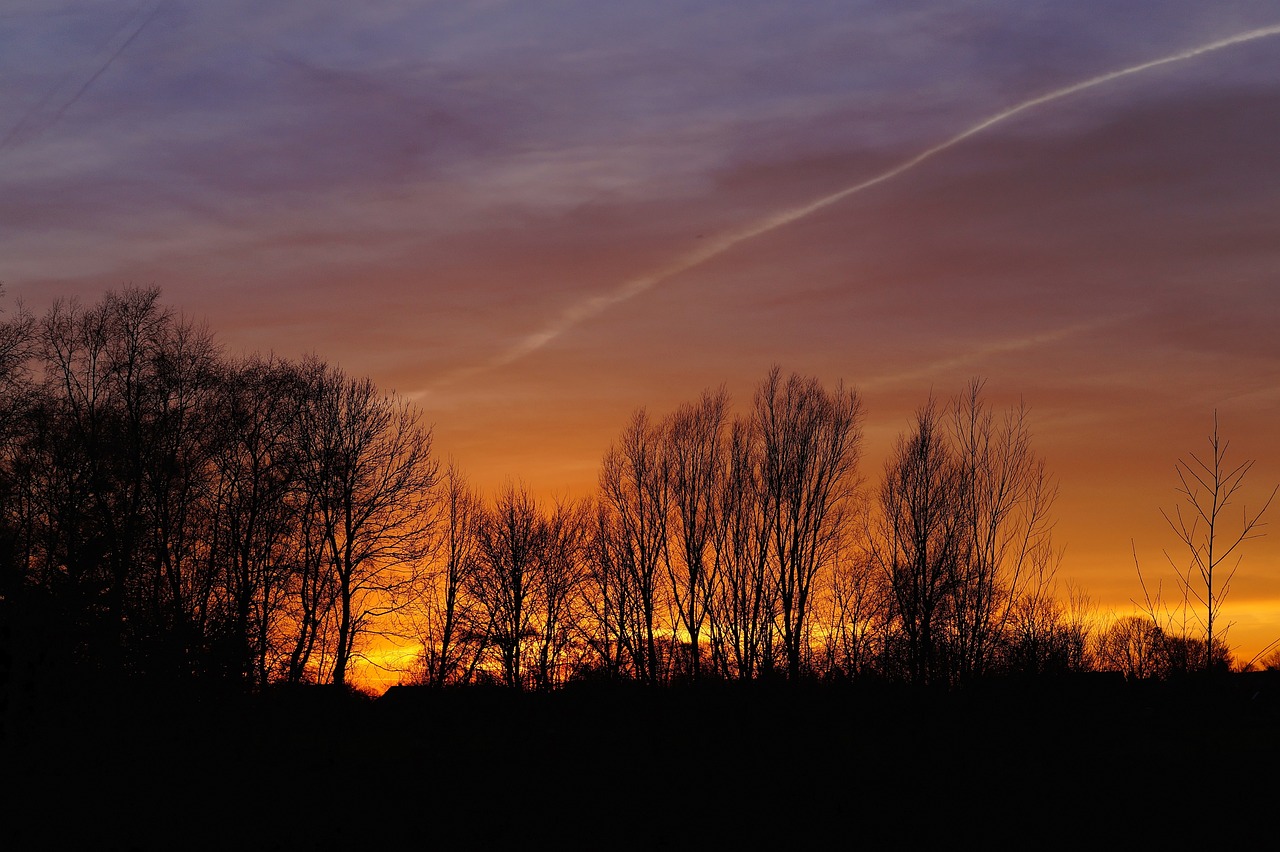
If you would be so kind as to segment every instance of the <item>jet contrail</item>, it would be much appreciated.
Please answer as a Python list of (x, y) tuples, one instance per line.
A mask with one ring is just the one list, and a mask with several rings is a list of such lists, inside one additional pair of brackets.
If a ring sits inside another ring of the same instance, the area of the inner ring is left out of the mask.
[[(0, 152), (20, 141), (27, 141), (57, 123), (71, 106), (75, 104), (132, 43), (155, 17), (159, 10), (166, 0), (159, 0), (133, 32), (111, 54), (68, 100), (59, 107), (55, 113), (41, 124), (28, 132), (28, 127), (49, 102), (61, 84), (48, 92), (0, 141)], [(127, 21), (120, 29), (128, 25)]]
[(940, 143), (889, 169), (857, 184), (820, 198), (808, 204), (783, 211), (736, 232), (731, 232), (707, 243), (664, 267), (649, 274), (630, 279), (611, 291), (587, 297), (571, 305), (541, 329), (520, 339), (513, 345), (486, 363), (454, 372), (443, 378), (443, 382), (505, 366), (538, 351), (570, 329), (615, 305), (628, 300), (667, 280), (726, 252), (740, 244), (809, 216), (840, 201), (890, 180), (977, 134), (1016, 115), (1051, 102), (1118, 79), (1236, 45), (1280, 34), (1280, 24), (1248, 31), (1169, 55), (1090, 78), (1027, 100), (988, 117)]
[(955, 356), (936, 361), (925, 366), (893, 374), (877, 376), (865, 382), (859, 382), (859, 390), (889, 387), (933, 376), (941, 371), (952, 370), (989, 356), (1027, 350), (1074, 337), (1120, 323), (1137, 315), (1130, 313), (1110, 316), (1069, 325), (1027, 336), (995, 342)]

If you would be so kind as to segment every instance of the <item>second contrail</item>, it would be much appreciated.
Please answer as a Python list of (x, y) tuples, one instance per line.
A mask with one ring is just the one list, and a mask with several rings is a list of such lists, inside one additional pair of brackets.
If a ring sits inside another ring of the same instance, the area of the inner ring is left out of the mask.
[(745, 228), (710, 241), (661, 269), (629, 280), (610, 291), (585, 298), (569, 306), (556, 318), (541, 329), (524, 337), (484, 365), (466, 369), (450, 376), (456, 378), (504, 366), (538, 351), (570, 329), (612, 306), (630, 299), (671, 278), (722, 254), (742, 243), (802, 219), (836, 203), (894, 178), (973, 136), (1016, 115), (1076, 93), (1161, 66), (1179, 62), (1235, 45), (1280, 34), (1280, 24), (1244, 32), (1159, 58), (1093, 77), (1027, 100), (984, 119), (940, 143), (875, 176), (804, 205), (780, 212)]

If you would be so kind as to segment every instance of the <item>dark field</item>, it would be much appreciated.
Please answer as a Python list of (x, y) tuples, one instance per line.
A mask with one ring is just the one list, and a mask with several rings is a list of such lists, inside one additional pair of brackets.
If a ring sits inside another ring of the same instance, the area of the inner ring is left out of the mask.
[(575, 687), (542, 696), (476, 688), (449, 692), (396, 688), (380, 699), (317, 688), (259, 695), (67, 694), (41, 710), (14, 705), (4, 741), (4, 849), (212, 849), (587, 848), (912, 848), (977, 844), (986, 848), (1226, 848), (1242, 842), (1274, 849), (1274, 816), (1280, 797), (1280, 683), (1261, 673), (1219, 681), (1128, 685), (1103, 678), (996, 684), (955, 694), (929, 694), (882, 686), (639, 688)]

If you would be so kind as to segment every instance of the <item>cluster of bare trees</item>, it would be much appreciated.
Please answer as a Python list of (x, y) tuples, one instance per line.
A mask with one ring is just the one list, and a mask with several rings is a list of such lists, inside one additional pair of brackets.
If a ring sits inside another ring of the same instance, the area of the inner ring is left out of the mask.
[(1026, 410), (1018, 406), (998, 416), (983, 402), (981, 382), (974, 382), (943, 410), (932, 398), (916, 412), (912, 429), (900, 436), (877, 493), (879, 511), (871, 513), (866, 537), (868, 557), (885, 586), (884, 614), (889, 624), (887, 642), (898, 647), (886, 657), (903, 667), (902, 676), (915, 683), (962, 682), (983, 676), (996, 665), (1080, 667), (1084, 648), (1083, 624), (1067, 619), (1051, 593), (1059, 555), (1052, 543), (1052, 507), (1057, 488), (1032, 448)]
[(250, 681), (328, 679), (342, 684), (362, 633), (381, 610), (395, 606), (423, 555), (436, 472), (429, 435), (415, 410), (395, 398), (316, 359), (224, 358), (207, 330), (161, 306), (157, 290), (129, 289), (89, 307), (74, 301), (58, 302), (41, 318), (21, 314), (5, 324), (3, 472), (4, 603), (23, 638), (17, 646), (41, 659), (30, 665), (91, 662), (111, 672), (175, 675), (218, 674)]
[(824, 389), (817, 380), (774, 370), (760, 385), (750, 413), (732, 418), (725, 390), (709, 391), (659, 421), (639, 410), (603, 458), (597, 497), (541, 509), (526, 487), (509, 486), (486, 505), (453, 468), (445, 474), (441, 546), (434, 577), (423, 594), (419, 634), (424, 647), (422, 679), (438, 684), (489, 676), (514, 686), (549, 687), (576, 675), (657, 683), (704, 677), (751, 679), (774, 672), (796, 678), (813, 670), (816, 604), (822, 574), (836, 563), (838, 535), (855, 507), (862, 402), (850, 388)]
[(978, 381), (945, 407), (929, 401), (900, 438), (874, 494), (861, 487), (862, 403), (856, 391), (773, 369), (757, 387), (748, 412), (734, 415), (725, 389), (709, 390), (659, 420), (639, 409), (603, 457), (596, 497), (541, 510), (526, 488), (508, 487), (487, 506), (453, 469), (447, 476), (445, 539), (435, 578), (426, 588), (418, 634), (424, 648), (421, 678), (436, 684), (491, 677), (509, 684), (545, 687), (582, 675), (662, 684), (674, 680), (877, 675), (925, 683), (963, 683), (997, 670), (1083, 669), (1089, 661), (1087, 606), (1078, 596), (1060, 603), (1054, 576), (1060, 554), (1050, 541), (1055, 484), (1031, 446), (1027, 412), (1020, 407), (998, 414), (985, 405)]
[(1193, 558), (1179, 579), (1203, 616), (1204, 642), (1159, 622), (1156, 610), (1097, 629), (1087, 597), (1076, 588), (1061, 597), (1055, 577), (1061, 554), (1052, 539), (1055, 482), (1033, 448), (1027, 409), (994, 410), (976, 380), (948, 401), (926, 400), (897, 439), (875, 484), (863, 485), (862, 399), (854, 389), (772, 369), (739, 413), (723, 388), (711, 389), (660, 418), (638, 409), (602, 458), (597, 493), (582, 500), (541, 501), (522, 483), (482, 496), (453, 463), (440, 470), (419, 412), (408, 403), (315, 358), (225, 357), (206, 330), (163, 307), (155, 290), (130, 289), (90, 306), (59, 301), (41, 318), (20, 314), (0, 324), (0, 619), (31, 670), (89, 663), (107, 672), (223, 677), (258, 686), (272, 682), (348, 682), (353, 661), (377, 633), (420, 644), (415, 676), (435, 685), (490, 681), (516, 688), (548, 689), (578, 677), (662, 684), (675, 681), (882, 677), (925, 685), (958, 685), (999, 672), (1037, 673), (1107, 667), (1138, 678), (1203, 667), (1226, 652), (1215, 624), (1238, 544), (1256, 534), (1263, 510), (1246, 515), (1240, 536), (1224, 538), (1222, 514), (1249, 466), (1226, 468), (1215, 428), (1212, 461), (1179, 467), (1189, 515), (1168, 516)]

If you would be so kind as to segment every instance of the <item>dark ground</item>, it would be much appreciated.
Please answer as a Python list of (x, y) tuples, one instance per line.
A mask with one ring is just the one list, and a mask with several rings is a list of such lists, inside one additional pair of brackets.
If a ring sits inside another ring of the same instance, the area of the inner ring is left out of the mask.
[(1280, 780), (1280, 683), (1262, 674), (1209, 683), (1127, 685), (1102, 678), (996, 684), (958, 694), (926, 694), (881, 686), (723, 687), (665, 689), (578, 687), (543, 696), (476, 688), (443, 692), (398, 687), (379, 699), (318, 688), (239, 696), (132, 690), (124, 695), (70, 690), (42, 709), (13, 705), (1, 753), (4, 781), (0, 849), (351, 849), (555, 847), (562, 848), (901, 848), (978, 843), (985, 848), (1155, 847), (1223, 849), (1244, 842), (1273, 849)]

